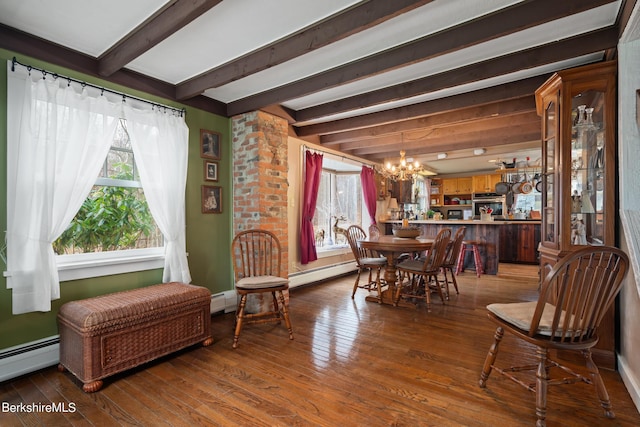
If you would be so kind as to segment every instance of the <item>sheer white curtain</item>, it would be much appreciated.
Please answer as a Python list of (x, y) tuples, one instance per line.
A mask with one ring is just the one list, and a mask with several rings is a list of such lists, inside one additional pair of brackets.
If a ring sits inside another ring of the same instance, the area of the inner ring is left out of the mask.
[(7, 199), (7, 287), (12, 289), (13, 314), (51, 310), (51, 301), (60, 297), (58, 273), (52, 242), (56, 240), (69, 224), (87, 196), (111, 145), (118, 120), (120, 107), (107, 101), (99, 92), (92, 97), (85, 89), (72, 85), (60, 78), (33, 76), (8, 70), (7, 116), (9, 124), (7, 151), (8, 186)]
[(186, 255), (185, 212), (185, 195), (188, 159), (188, 129), (183, 118), (172, 112), (165, 112), (161, 109), (139, 110), (125, 104), (124, 109), (127, 129), (134, 153), (146, 199), (152, 214), (165, 239), (165, 265), (163, 275), (163, 282), (177, 281), (189, 283), (191, 278)]

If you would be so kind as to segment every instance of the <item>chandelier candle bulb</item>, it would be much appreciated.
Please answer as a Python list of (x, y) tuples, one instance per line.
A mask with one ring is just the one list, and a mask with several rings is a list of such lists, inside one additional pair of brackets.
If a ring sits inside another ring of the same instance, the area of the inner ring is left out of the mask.
[(393, 165), (388, 161), (383, 169), (379, 171), (385, 178), (397, 181), (413, 180), (417, 174), (426, 174), (433, 175), (434, 173), (424, 170), (418, 161), (414, 161), (411, 158), (407, 160), (405, 156), (406, 153), (403, 149), (400, 153), (400, 159), (399, 164)]

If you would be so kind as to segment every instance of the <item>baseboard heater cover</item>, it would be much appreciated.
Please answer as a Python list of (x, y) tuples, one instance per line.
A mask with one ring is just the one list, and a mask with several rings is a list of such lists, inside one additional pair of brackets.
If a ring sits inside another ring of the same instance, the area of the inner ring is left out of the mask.
[(357, 271), (357, 265), (354, 260), (325, 267), (321, 267), (316, 269), (294, 273), (289, 275), (289, 284), (290, 288), (294, 288), (300, 286), (325, 280), (342, 275)]
[(15, 378), (47, 367), (57, 365), (59, 361), (59, 335), (54, 336), (13, 347), (8, 348), (0, 352), (0, 382)]
[(222, 312), (227, 313), (235, 311), (237, 303), (236, 291), (232, 290), (233, 291), (225, 291), (211, 296), (211, 314)]

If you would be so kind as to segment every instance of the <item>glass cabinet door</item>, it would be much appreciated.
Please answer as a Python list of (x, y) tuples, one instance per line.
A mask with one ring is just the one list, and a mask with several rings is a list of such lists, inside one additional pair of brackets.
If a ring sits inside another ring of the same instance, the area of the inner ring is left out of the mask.
[(587, 90), (572, 97), (571, 124), (571, 163), (570, 192), (570, 213), (571, 245), (604, 245), (604, 221), (605, 163), (606, 130), (604, 125), (606, 121), (605, 112), (605, 92), (596, 90)]
[(558, 113), (557, 108), (557, 103), (555, 100), (548, 103), (544, 112), (543, 125), (544, 138), (543, 145), (543, 168), (542, 172), (543, 186), (542, 209), (545, 220), (544, 222), (545, 226), (542, 232), (541, 239), (543, 243), (555, 247), (557, 238), (556, 221), (556, 215), (554, 199), (555, 196), (554, 185), (555, 164), (558, 127), (557, 117)]

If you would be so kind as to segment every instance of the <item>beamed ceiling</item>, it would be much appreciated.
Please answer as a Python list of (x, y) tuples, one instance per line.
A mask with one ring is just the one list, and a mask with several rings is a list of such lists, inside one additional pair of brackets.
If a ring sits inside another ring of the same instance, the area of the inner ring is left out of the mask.
[[(392, 0), (173, 0), (112, 0), (108, 2), (20, 0), (0, 0), (0, 47), (227, 117), (256, 110), (264, 110), (288, 119), (291, 135), (318, 145), (375, 162), (397, 161), (401, 148), (439, 174), (487, 170), (495, 168), (488, 160), (539, 157), (540, 120), (535, 111), (534, 90), (557, 70), (616, 58), (616, 45), (636, 4), (636, 0)], [(474, 157), (473, 149), (485, 148), (486, 154)], [(447, 153), (447, 160), (437, 160), (437, 153)]]

